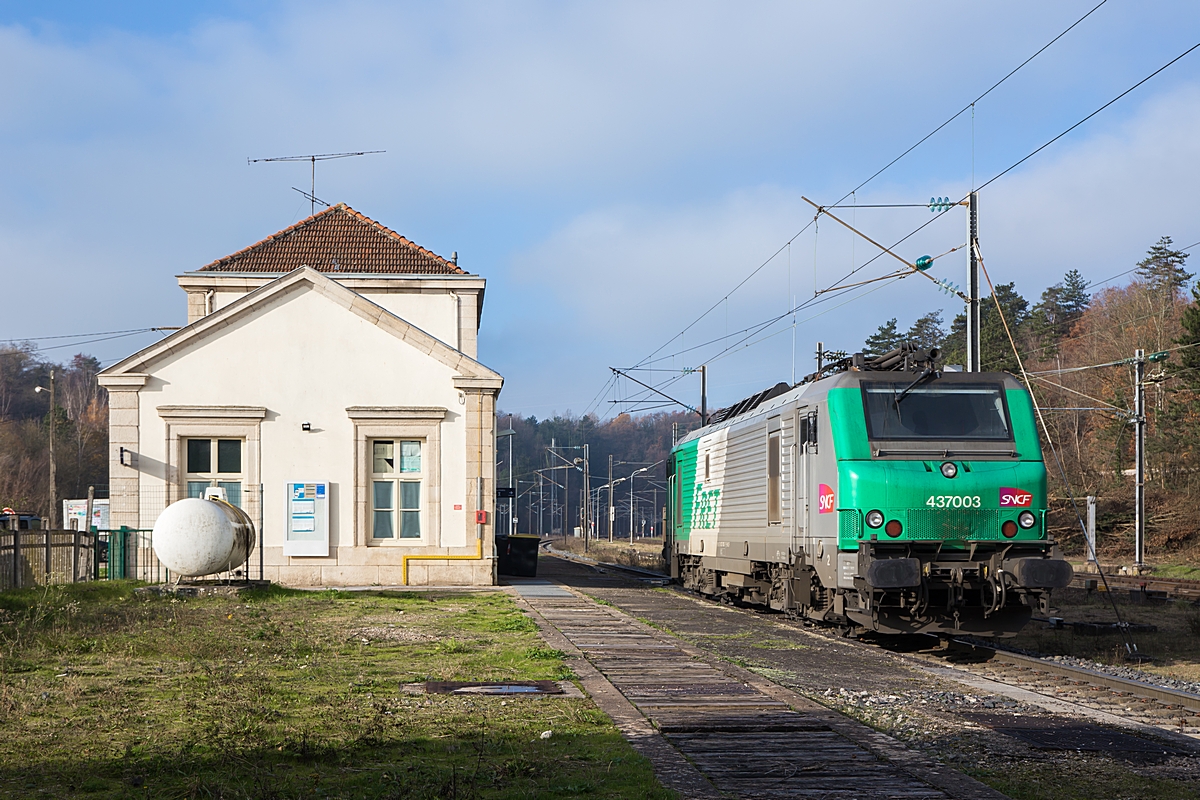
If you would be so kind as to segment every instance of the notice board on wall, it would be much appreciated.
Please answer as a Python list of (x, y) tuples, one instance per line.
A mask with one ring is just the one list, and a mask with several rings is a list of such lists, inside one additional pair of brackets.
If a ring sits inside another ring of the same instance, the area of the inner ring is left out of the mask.
[(327, 557), (329, 553), (329, 482), (287, 482), (286, 487), (287, 504), (286, 513), (286, 532), (284, 544), (284, 556), (308, 556)]

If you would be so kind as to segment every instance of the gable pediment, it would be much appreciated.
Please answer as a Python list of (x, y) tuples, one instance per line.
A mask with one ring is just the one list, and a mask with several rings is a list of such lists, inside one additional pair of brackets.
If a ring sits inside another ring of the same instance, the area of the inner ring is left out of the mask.
[(384, 308), (309, 267), (300, 267), (179, 330), (162, 340), (130, 356), (101, 372), (102, 384), (115, 386), (127, 375), (152, 373), (156, 365), (225, 333), (233, 326), (262, 314), (278, 313), (277, 305), (298, 292), (313, 292), (345, 312), (358, 317), (451, 369), (461, 376), (494, 379), (501, 379), (498, 374), (456, 349)]

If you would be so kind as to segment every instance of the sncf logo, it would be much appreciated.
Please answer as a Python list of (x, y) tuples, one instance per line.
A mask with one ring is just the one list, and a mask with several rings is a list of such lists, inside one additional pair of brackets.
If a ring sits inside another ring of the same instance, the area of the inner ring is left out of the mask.
[(825, 484), (819, 484), (819, 496), (818, 500), (819, 514), (829, 513), (835, 510), (835, 497), (834, 490), (829, 486)]
[(1003, 508), (1008, 507), (1031, 507), (1034, 495), (1024, 490), (1015, 488), (1000, 488), (999, 493), (999, 506)]

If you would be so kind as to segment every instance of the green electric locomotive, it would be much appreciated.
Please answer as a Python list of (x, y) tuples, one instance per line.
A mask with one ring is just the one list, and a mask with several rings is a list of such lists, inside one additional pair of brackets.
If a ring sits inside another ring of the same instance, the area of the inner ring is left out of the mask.
[(793, 387), (783, 383), (715, 413), (708, 425), (683, 438), (673, 449), (668, 471), (671, 495), (666, 548), (673, 577), (692, 590), (794, 613), (840, 627), (894, 633), (1014, 635), (1037, 609), (1046, 614), (1051, 590), (1069, 585), (1074, 572), (1046, 531), (1046, 476), (1031, 397), (1011, 374), (939, 371), (935, 367), (936, 350), (919, 354), (908, 345), (873, 360), (857, 354), (830, 365)]

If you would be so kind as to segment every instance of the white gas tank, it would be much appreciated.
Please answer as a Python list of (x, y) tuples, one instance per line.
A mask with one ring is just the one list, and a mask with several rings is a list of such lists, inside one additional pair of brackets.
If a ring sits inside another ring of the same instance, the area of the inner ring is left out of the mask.
[(153, 549), (160, 562), (177, 576), (196, 577), (236, 569), (246, 562), (254, 546), (254, 526), (248, 515), (240, 509), (219, 499), (188, 498), (177, 501), (166, 508), (158, 517), (153, 528)]

